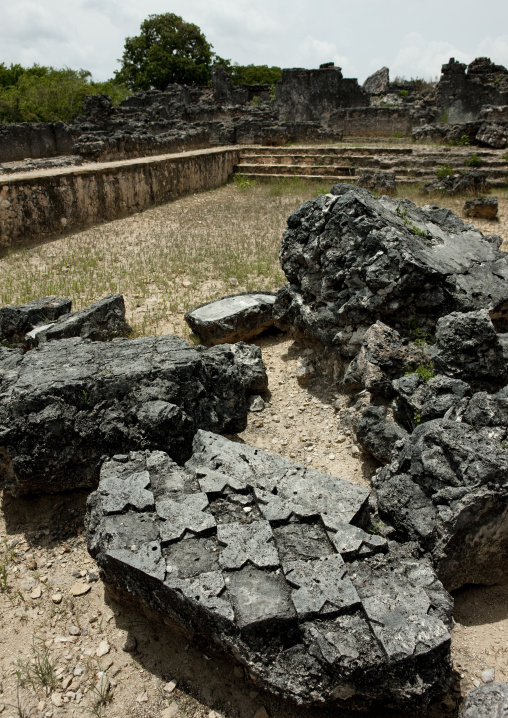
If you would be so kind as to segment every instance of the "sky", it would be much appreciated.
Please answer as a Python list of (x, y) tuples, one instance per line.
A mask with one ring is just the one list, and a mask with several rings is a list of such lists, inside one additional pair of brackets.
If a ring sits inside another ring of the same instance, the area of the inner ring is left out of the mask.
[(199, 26), (218, 55), (240, 64), (262, 64), (292, 67), (317, 68), (321, 63), (333, 61), (342, 68), (345, 77), (357, 77), (361, 83), (372, 73), (383, 66), (389, 67), (392, 80), (396, 76), (434, 78), (439, 76), (442, 64), (452, 58), (468, 63), (478, 56), (488, 56), (496, 63), (508, 66), (508, 0), (486, 0), (480, 5), (467, 0), (358, 0), (188, 0), (29, 0), (0, 0), (0, 62), (26, 65), (39, 64), (90, 70), (95, 81), (107, 80), (118, 69), (126, 37), (139, 34), (140, 23), (150, 14), (172, 12)]

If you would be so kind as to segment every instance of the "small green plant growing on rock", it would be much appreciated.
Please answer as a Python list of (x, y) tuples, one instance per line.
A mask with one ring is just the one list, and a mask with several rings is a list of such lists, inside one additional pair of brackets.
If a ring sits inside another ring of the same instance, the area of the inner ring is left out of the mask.
[(449, 140), (448, 144), (452, 146), (469, 146), (470, 142), (469, 138), (467, 134), (464, 134), (460, 136), (460, 137)]
[(471, 167), (479, 167), (482, 165), (482, 161), (480, 157), (479, 157), (477, 153), (472, 153), (465, 161), (466, 166)]
[(408, 91), (403, 89), (398, 92), (398, 96), (402, 98), (407, 97), (409, 93), (408, 92)]
[(403, 220), (403, 224), (416, 236), (428, 237), (428, 232), (421, 229), (407, 218), (407, 208), (401, 208), (401, 204), (399, 203), (396, 209), (396, 214)]
[(436, 166), (435, 174), (438, 179), (443, 179), (449, 176), (453, 176), (453, 167), (449, 164), (445, 164)]
[(413, 417), (415, 425), (419, 425), (421, 422), (421, 414), (417, 411), (415, 409), (414, 414), (414, 416)]
[(251, 180), (247, 175), (243, 174), (235, 174), (233, 180), (235, 185), (240, 191), (244, 191), (254, 186), (255, 184), (254, 180)]
[(502, 155), (502, 159), (504, 159), (507, 163), (508, 161), (508, 152), (507, 152)]
[(414, 369), (409, 368), (405, 373), (405, 375), (417, 374), (425, 383), (435, 376), (434, 368), (433, 363), (429, 362), (424, 364), (421, 364)]
[(260, 97), (258, 96), (254, 96), (251, 101), (250, 104), (251, 106), (255, 107), (260, 105), (262, 101)]

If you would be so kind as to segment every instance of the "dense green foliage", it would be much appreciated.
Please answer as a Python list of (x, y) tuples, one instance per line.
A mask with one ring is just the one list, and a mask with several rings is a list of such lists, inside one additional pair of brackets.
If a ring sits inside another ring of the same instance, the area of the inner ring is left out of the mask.
[(87, 95), (103, 93), (110, 95), (115, 105), (130, 94), (126, 87), (115, 81), (109, 81), (100, 83), (92, 81), (90, 72), (83, 70), (59, 69), (35, 65), (28, 69), (16, 64), (8, 67), (0, 62), (0, 122), (46, 122), (57, 121), (72, 122), (76, 116), (82, 112), (83, 101)]
[(206, 85), (210, 78), (210, 67), (215, 54), (201, 31), (196, 25), (186, 22), (180, 17), (171, 12), (159, 15), (150, 15), (141, 25), (141, 35), (127, 38), (122, 59), (122, 69), (115, 73), (117, 79), (135, 91), (153, 89), (163, 90), (171, 83), (191, 85)]
[(263, 65), (256, 65), (252, 64), (244, 66), (235, 63), (231, 65), (225, 65), (233, 84), (277, 84), (281, 79), (282, 71), (280, 67)]

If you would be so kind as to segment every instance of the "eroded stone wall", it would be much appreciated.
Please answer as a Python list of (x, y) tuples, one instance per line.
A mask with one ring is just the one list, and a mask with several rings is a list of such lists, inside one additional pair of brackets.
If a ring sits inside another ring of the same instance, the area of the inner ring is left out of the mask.
[(11, 162), (24, 159), (28, 157), (35, 159), (71, 154), (77, 132), (71, 127), (61, 122), (54, 123), (12, 123), (0, 124), (0, 162)]
[(27, 241), (38, 241), (130, 214), (189, 192), (219, 186), (227, 180), (239, 158), (239, 150), (233, 147), (192, 152), (68, 169), (55, 173), (48, 172), (20, 175), (4, 180), (0, 186), (0, 251)]

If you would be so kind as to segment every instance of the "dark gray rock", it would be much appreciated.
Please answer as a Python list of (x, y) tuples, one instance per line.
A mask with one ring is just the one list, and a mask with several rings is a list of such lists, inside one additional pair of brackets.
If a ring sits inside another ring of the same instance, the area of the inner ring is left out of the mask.
[(469, 693), (467, 697), (458, 718), (505, 718), (508, 713), (508, 683), (497, 682), (493, 682), (488, 684), (480, 686)]
[(247, 340), (259, 334), (274, 324), (272, 312), (276, 294), (269, 292), (248, 292), (240, 294), (232, 295), (199, 306), (185, 314), (184, 318), (191, 329), (200, 339), (202, 343), (208, 346)]
[(52, 296), (37, 299), (22, 305), (8, 305), (0, 308), (0, 342), (7, 342), (11, 344), (23, 343), (25, 335), (37, 325), (48, 324), (55, 321), (60, 317), (70, 312), (72, 303), (70, 299)]
[(418, 426), (391, 463), (377, 472), (373, 480), (376, 489), (380, 515), (386, 516), (392, 525), (405, 537), (419, 542), (423, 550), (432, 556), (438, 576), (449, 591), (468, 583), (490, 584), (506, 580), (506, 562), (499, 559), (508, 553), (508, 451), (495, 439), (489, 439), (467, 424), (437, 418)]
[(508, 315), (508, 260), (478, 230), (463, 222), (450, 211), (433, 206), (419, 208), (408, 200), (396, 201), (387, 197), (376, 200), (367, 190), (338, 184), (331, 193), (308, 201), (289, 217), (280, 252), (280, 260), (288, 282), (278, 293), (274, 311), (277, 326), (290, 332), (303, 343), (330, 346), (349, 358), (357, 354), (363, 342), (366, 331), (378, 318), (407, 337), (415, 324), (423, 334), (433, 331), (437, 318), (453, 311), (467, 312), (485, 307), (501, 320)]
[(333, 704), (338, 708), (363, 709), (381, 704), (418, 712), (447, 687), (451, 676), (450, 652), (451, 601), (427, 561), (415, 559), (414, 545), (401, 546), (368, 532), (368, 492), (361, 487), (205, 431), (197, 431), (192, 457), (182, 469), (161, 452), (136, 452), (104, 462), (98, 490), (90, 496), (87, 509), (88, 548), (100, 567), (101, 578), (114, 590), (117, 599), (136, 600), (233, 655), (264, 688), (300, 704)]
[(233, 354), (235, 363), (240, 373), (242, 383), (247, 394), (257, 394), (266, 392), (268, 388), (268, 377), (262, 357), (261, 349), (256, 345), (243, 342), (228, 345)]
[(363, 89), (370, 94), (374, 94), (374, 95), (386, 93), (389, 89), (389, 70), (387, 67), (383, 67), (367, 78), (363, 84)]
[(53, 323), (37, 326), (27, 334), (26, 341), (32, 347), (44, 342), (77, 337), (94, 341), (107, 341), (120, 336), (127, 336), (132, 330), (125, 318), (125, 307), (123, 295), (118, 294), (111, 294), (79, 311), (64, 315)]
[(482, 194), (489, 191), (490, 187), (486, 173), (478, 170), (471, 170), (460, 174), (447, 176), (443, 178), (438, 178), (424, 185), (424, 189), (430, 193), (443, 193), (448, 195), (463, 194)]
[(364, 410), (356, 427), (356, 435), (359, 443), (377, 459), (383, 463), (388, 463), (391, 459), (393, 451), (400, 440), (404, 441), (408, 436), (408, 432), (394, 420), (392, 411), (385, 406), (378, 406), (370, 405)]
[(396, 179), (394, 173), (384, 172), (367, 172), (359, 175), (356, 185), (357, 187), (364, 188), (370, 191), (387, 195), (396, 195)]
[(129, 452), (129, 447), (166, 450), (174, 459), (185, 460), (190, 455), (193, 436), (198, 428), (234, 433), (245, 430), (247, 411), (244, 383), (230, 346), (198, 351), (177, 337), (165, 336), (106, 342), (88, 342), (76, 338), (45, 343), (29, 352), (4, 375), (0, 388), (0, 453), (5, 459), (0, 476), (9, 492), (19, 495), (31, 492), (52, 492), (97, 485), (102, 456)]
[(359, 352), (351, 361), (345, 373), (343, 382), (346, 387), (354, 389), (365, 388), (372, 394), (389, 398), (395, 394), (392, 384), (392, 380), (402, 375), (412, 368), (428, 363), (430, 359), (427, 346), (422, 339), (419, 345), (402, 338), (398, 332), (377, 320), (365, 333), (364, 340)]
[(487, 311), (487, 309), (464, 313), (455, 312), (439, 319), (436, 326), (436, 339), (434, 365), (439, 372), (451, 377), (463, 380), (478, 388), (500, 388), (508, 382), (508, 364), (500, 341)]
[(486, 219), (497, 219), (498, 213), (498, 197), (487, 197), (485, 198), (476, 198), (472, 200), (467, 200), (464, 205), (464, 212), (467, 217), (472, 217)]
[(399, 397), (399, 419), (407, 426), (413, 428), (419, 424), (434, 419), (443, 418), (456, 420), (462, 416), (468, 404), (472, 391), (469, 384), (460, 380), (441, 375), (433, 376), (426, 381), (414, 372), (394, 381), (393, 386)]
[(508, 394), (506, 386), (504, 389), (493, 395), (486, 392), (479, 392), (474, 394), (468, 403), (463, 415), (462, 420), (474, 428), (478, 432), (487, 438), (496, 440), (504, 443), (508, 434)]
[(481, 125), (476, 136), (477, 141), (482, 145), (498, 149), (503, 149), (507, 147), (508, 141), (508, 126), (490, 122), (483, 122)]

